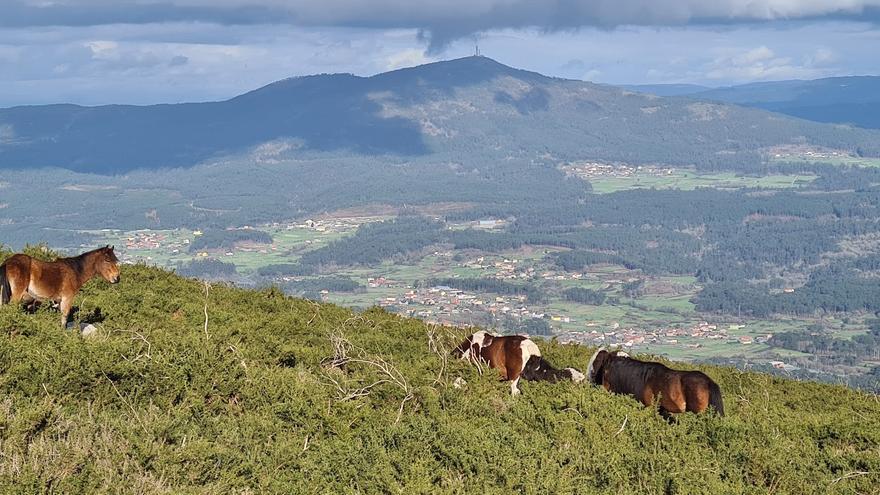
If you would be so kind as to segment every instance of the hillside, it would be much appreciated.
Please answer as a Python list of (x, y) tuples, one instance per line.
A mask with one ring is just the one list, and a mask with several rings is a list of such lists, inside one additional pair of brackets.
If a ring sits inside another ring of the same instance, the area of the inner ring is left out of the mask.
[(758, 162), (757, 152), (767, 147), (797, 143), (833, 148), (868, 156), (880, 156), (877, 132), (818, 124), (740, 107), (678, 98), (663, 99), (580, 81), (556, 79), (508, 67), (485, 57), (469, 57), (363, 77), (343, 74), (319, 75), (283, 80), (227, 101), (177, 105), (80, 107), (75, 105), (27, 106), (0, 110), (0, 168), (58, 167), (80, 172), (117, 174), (136, 169), (185, 167), (235, 156), (306, 157), (319, 152), (322, 156), (403, 157), (415, 161), (452, 161), (471, 167), (499, 161), (579, 160), (583, 159), (696, 166), (720, 165), (735, 168), (745, 162)]
[(634, 90), (660, 95), (677, 95), (759, 108), (817, 122), (850, 124), (865, 128), (880, 129), (880, 76), (850, 76), (818, 79), (763, 82), (711, 89), (693, 85), (682, 85), (678, 84), (662, 85), (632, 86)]
[[(226, 492), (287, 493), (589, 493), (607, 490), (616, 493), (869, 493), (876, 489), (880, 467), (880, 400), (836, 386), (798, 382), (724, 368), (702, 366), (724, 389), (727, 417), (685, 415), (673, 426), (629, 399), (573, 383), (521, 385), (524, 394), (514, 399), (491, 372), (481, 377), (475, 368), (444, 360), (449, 347), (462, 333), (374, 310), (355, 314), (338, 307), (289, 298), (275, 290), (249, 291), (183, 279), (171, 273), (142, 266), (125, 266), (118, 287), (92, 281), (77, 298), (81, 317), (100, 321), (98, 335), (87, 339), (57, 328), (57, 316), (45, 310), (29, 316), (10, 306), (0, 308), (0, 389), (0, 484), (5, 492), (120, 493), (215, 493)], [(546, 357), (558, 365), (584, 367), (593, 349), (542, 342)], [(350, 340), (349, 354), (385, 367), (352, 362), (344, 371), (321, 365), (333, 352), (330, 335)], [(368, 393), (346, 401), (343, 397), (373, 384)], [(468, 382), (463, 389), (451, 385), (460, 376)]]

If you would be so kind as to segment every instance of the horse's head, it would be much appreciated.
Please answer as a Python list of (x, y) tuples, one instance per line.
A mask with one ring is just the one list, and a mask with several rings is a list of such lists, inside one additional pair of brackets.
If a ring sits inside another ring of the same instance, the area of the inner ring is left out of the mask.
[(479, 331), (469, 336), (452, 351), (452, 355), (456, 358), (466, 360), (479, 359), (480, 355), (480, 349), (486, 345), (493, 337), (484, 331)]
[(113, 284), (120, 283), (120, 271), (118, 265), (119, 261), (114, 251), (114, 247), (109, 245), (100, 249), (96, 252), (98, 256), (95, 265), (97, 272), (107, 281)]
[(589, 382), (594, 384), (601, 385), (602, 377), (602, 369), (612, 354), (603, 347), (600, 347), (592, 356), (588, 364), (586, 377)]

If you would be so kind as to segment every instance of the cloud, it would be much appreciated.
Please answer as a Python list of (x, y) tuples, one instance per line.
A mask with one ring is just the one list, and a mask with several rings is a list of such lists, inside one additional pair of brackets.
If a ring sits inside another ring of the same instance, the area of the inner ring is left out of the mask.
[(66, 26), (86, 26), (116, 24), (141, 24), (171, 22), (203, 22), (230, 25), (283, 24), (305, 26), (419, 29), (431, 52), (440, 50), (453, 40), (488, 30), (534, 28), (546, 31), (556, 31), (592, 27), (610, 28), (627, 25), (656, 26), (676, 26), (692, 24), (731, 24), (783, 20), (814, 19), (841, 19), (877, 22), (880, 17), (880, 0), (521, 0), (152, 0), (5, 0), (0, 8), (0, 26), (15, 27), (61, 25)]
[(829, 74), (830, 69), (822, 66), (833, 61), (833, 53), (826, 49), (820, 48), (811, 56), (804, 57), (804, 63), (800, 64), (795, 63), (791, 57), (777, 56), (775, 52), (766, 46), (760, 46), (740, 53), (716, 58), (710, 63), (706, 74), (707, 78), (738, 82), (749, 81), (792, 79), (808, 79), (822, 77)]
[(426, 57), (422, 50), (412, 49), (408, 49), (388, 56), (386, 60), (386, 69), (391, 70), (419, 65), (433, 61), (433, 59)]

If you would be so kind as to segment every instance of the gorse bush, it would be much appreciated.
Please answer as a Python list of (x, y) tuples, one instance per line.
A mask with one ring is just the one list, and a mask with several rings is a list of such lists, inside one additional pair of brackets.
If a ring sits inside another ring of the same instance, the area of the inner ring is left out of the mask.
[[(120, 285), (94, 280), (77, 297), (78, 320), (98, 321), (98, 334), (88, 339), (57, 327), (57, 315), (44, 308), (31, 315), (12, 305), (0, 308), (0, 492), (19, 493), (709, 493), (874, 493), (880, 481), (880, 403), (877, 397), (835, 386), (793, 381), (721, 367), (699, 366), (721, 385), (727, 416), (685, 414), (671, 425), (633, 400), (582, 384), (520, 383), (524, 394), (514, 399), (495, 373), (447, 359), (449, 349), (465, 332), (431, 325), (374, 309), (356, 315), (339, 307), (286, 297), (277, 289), (249, 291), (184, 279), (168, 272), (143, 266), (124, 266)], [(546, 357), (557, 366), (585, 367), (593, 349), (538, 340)], [(459, 376), (468, 382), (461, 388), (452, 385)]]

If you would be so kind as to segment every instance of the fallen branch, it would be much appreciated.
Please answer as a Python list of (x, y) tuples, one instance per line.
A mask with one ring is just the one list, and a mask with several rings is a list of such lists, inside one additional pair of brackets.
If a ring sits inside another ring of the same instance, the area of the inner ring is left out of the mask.
[(628, 415), (626, 415), (624, 420), (618, 431), (613, 435), (616, 436), (623, 432), (627, 423), (628, 419)]
[(870, 475), (871, 473), (867, 471), (853, 471), (835, 479), (830, 483), (835, 484), (844, 480), (860, 476)]
[(206, 340), (209, 340), (208, 327), (208, 309), (209, 291), (210, 285), (207, 281), (204, 282), (205, 292), (204, 315), (204, 332)]
[[(334, 354), (321, 362), (325, 369), (322, 375), (325, 381), (335, 389), (335, 401), (342, 402), (368, 396), (374, 388), (386, 383), (390, 383), (401, 389), (405, 395), (399, 406), (395, 424), (400, 421), (406, 403), (414, 398), (411, 387), (403, 374), (390, 362), (379, 356), (370, 355), (364, 350), (353, 345), (345, 336), (343, 330), (339, 329), (330, 333), (329, 338)], [(377, 371), (379, 377), (367, 385), (350, 386), (343, 377), (333, 376), (330, 371), (334, 369), (345, 370), (349, 364), (360, 364)], [(361, 317), (353, 317), (343, 323), (343, 327), (359, 319), (367, 321)]]

